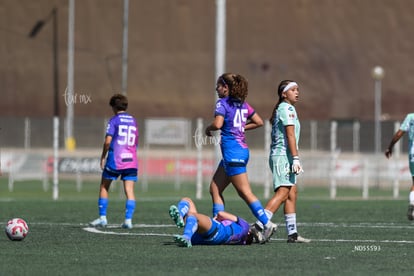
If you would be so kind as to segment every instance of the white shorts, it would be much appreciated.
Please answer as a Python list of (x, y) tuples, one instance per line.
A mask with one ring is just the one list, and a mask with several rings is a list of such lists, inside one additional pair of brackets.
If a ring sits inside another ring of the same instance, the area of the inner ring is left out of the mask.
[(270, 156), (269, 159), (269, 165), (272, 172), (273, 180), (273, 186), (275, 192), (280, 186), (291, 186), (296, 185), (296, 174), (291, 172), (291, 165), (287, 157), (288, 156), (281, 155), (278, 155), (274, 156)]

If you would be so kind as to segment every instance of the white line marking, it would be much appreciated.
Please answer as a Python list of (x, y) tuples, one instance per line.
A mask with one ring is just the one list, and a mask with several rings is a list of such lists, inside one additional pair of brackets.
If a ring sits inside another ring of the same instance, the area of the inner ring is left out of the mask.
[(341, 228), (339, 227), (348, 228), (380, 228), (401, 229), (413, 229), (414, 231), (414, 224), (406, 225), (408, 224), (400, 224), (400, 225), (393, 223), (356, 223), (352, 224), (340, 223), (300, 223), (296, 224), (299, 226), (312, 227), (324, 227)]
[(125, 235), (144, 236), (175, 236), (171, 234), (147, 233), (138, 233), (122, 232), (104, 231), (102, 231), (99, 229), (91, 227), (86, 227), (82, 229), (88, 232), (101, 234), (118, 235)]
[[(342, 239), (312, 239), (311, 243), (320, 242), (329, 242), (352, 243), (379, 243), (410, 244), (414, 244), (414, 241), (406, 240), (374, 240), (370, 239), (366, 240), (356, 239), (358, 240)], [(163, 236), (170, 237), (174, 236), (173, 234), (157, 233), (141, 233), (121, 232), (105, 231), (105, 228), (84, 227), (83, 230), (92, 233), (112, 235), (123, 235), (146, 236)], [(329, 223), (317, 223), (316, 226), (333, 227), (351, 227), (345, 224), (337, 225)], [(158, 228), (159, 226), (164, 227), (169, 227), (172, 225), (154, 225), (140, 224), (138, 225), (134, 225), (135, 227)], [(277, 238), (271, 238), (271, 240), (276, 241), (284, 241), (287, 239)], [(364, 227), (361, 225), (355, 224), (357, 225), (352, 225), (352, 227)], [(108, 228), (119, 228), (119, 226), (112, 226)], [(394, 225), (390, 228), (399, 227)], [(369, 224), (365, 226), (374, 226)], [(385, 228), (386, 225), (381, 225)], [(175, 224), (171, 226), (176, 227)], [(407, 226), (403, 226), (404, 228)]]
[[(348, 243), (346, 242), (353, 243), (395, 243), (410, 244), (414, 244), (414, 241), (400, 240), (401, 241), (395, 240), (356, 240), (336, 239), (311, 239), (311, 243), (318, 242), (341, 242)], [(286, 241), (286, 239), (275, 238), (271, 238), (271, 240), (280, 241)]]

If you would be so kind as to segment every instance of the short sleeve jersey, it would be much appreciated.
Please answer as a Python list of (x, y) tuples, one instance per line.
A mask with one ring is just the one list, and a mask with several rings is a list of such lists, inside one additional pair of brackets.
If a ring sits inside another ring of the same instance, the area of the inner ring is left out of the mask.
[(138, 169), (137, 152), (139, 134), (137, 124), (135, 118), (127, 113), (123, 112), (112, 117), (109, 121), (107, 127), (106, 135), (112, 137), (107, 159), (106, 166), (111, 169), (115, 170), (132, 169)]
[(246, 102), (241, 102), (240, 100), (230, 97), (226, 97), (218, 100), (216, 104), (215, 116), (224, 116), (224, 121), (223, 125), (221, 129), (221, 142), (222, 146), (227, 147), (238, 146), (242, 148), (248, 148), (245, 138), (245, 126), (248, 120), (255, 114), (255, 110)]
[(411, 113), (407, 115), (404, 120), (400, 126), (400, 130), (407, 132), (409, 140), (408, 148), (408, 152), (411, 154), (414, 154), (414, 113)]
[(228, 237), (229, 235), (229, 237), (225, 244), (233, 245), (240, 244), (244, 245), (246, 242), (246, 236), (248, 235), (249, 229), (250, 227), (248, 222), (247, 222), (243, 219), (239, 217), (237, 222), (235, 222), (228, 220), (223, 220), (222, 223), (226, 228), (226, 230), (229, 231)]
[(292, 125), (295, 127), (295, 132), (296, 144), (298, 147), (300, 132), (300, 123), (294, 106), (286, 102), (282, 102), (279, 106), (276, 111), (276, 116), (272, 126), (271, 137), (271, 142), (270, 155), (291, 155), (288, 146), (285, 126)]

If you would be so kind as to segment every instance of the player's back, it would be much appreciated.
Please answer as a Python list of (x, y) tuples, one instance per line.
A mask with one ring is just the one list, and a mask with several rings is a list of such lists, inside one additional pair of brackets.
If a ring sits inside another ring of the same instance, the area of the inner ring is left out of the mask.
[(231, 97), (227, 97), (219, 100), (218, 105), (216, 109), (216, 115), (222, 115), (224, 119), (223, 125), (221, 129), (221, 133), (222, 143), (233, 143), (236, 141), (238, 145), (243, 148), (247, 148), (247, 144), (245, 140), (245, 135), (244, 131), (247, 121), (255, 112), (253, 108), (246, 102), (242, 102), (238, 100)]
[(112, 140), (109, 152), (108, 153), (108, 161), (113, 162), (111, 168), (118, 170), (130, 168), (137, 168), (137, 162), (136, 149), (137, 151), (139, 133), (135, 118), (127, 113), (123, 112), (119, 113), (111, 118), (108, 124), (107, 135), (112, 136)]

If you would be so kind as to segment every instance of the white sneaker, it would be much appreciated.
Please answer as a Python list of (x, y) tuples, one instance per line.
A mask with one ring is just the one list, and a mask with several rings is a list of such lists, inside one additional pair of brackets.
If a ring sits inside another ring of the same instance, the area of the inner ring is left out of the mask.
[(90, 226), (95, 227), (106, 227), (107, 225), (107, 220), (104, 218), (99, 218), (89, 223)]
[(299, 236), (296, 232), (295, 234), (289, 235), (288, 238), (287, 243), (309, 243), (312, 241), (309, 239), (307, 239), (301, 236)]
[(121, 226), (121, 228), (126, 229), (132, 229), (133, 227), (132, 223), (128, 222), (130, 223), (124, 222)]
[(269, 226), (265, 227), (264, 232), (263, 230), (263, 234), (265, 238), (266, 242), (269, 242), (272, 235), (276, 232), (277, 228), (277, 225), (271, 222), (270, 221)]

